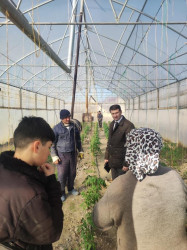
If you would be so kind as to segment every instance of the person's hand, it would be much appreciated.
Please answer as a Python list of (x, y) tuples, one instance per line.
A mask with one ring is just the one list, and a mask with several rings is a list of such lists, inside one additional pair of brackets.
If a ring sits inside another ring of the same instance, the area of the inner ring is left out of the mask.
[(109, 162), (107, 161), (109, 160), (105, 159), (104, 163)]
[(84, 152), (79, 152), (78, 156), (81, 160), (84, 159)]
[(59, 159), (58, 159), (54, 162), (52, 163), (56, 164), (59, 164)]
[(44, 176), (49, 176), (54, 174), (55, 172), (55, 167), (48, 163), (44, 163), (41, 167), (40, 165), (40, 171), (41, 171), (46, 175)]
[(123, 166), (122, 170), (125, 172), (129, 170), (129, 168), (125, 166)]

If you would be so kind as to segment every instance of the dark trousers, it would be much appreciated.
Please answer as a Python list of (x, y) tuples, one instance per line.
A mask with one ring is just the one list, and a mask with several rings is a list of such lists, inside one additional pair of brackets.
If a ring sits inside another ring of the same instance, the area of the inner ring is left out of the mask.
[(102, 128), (102, 120), (98, 120), (99, 127)]
[(68, 153), (59, 153), (60, 160), (61, 160), (59, 164), (57, 165), (58, 175), (58, 179), (61, 185), (62, 193), (64, 196), (65, 192), (65, 187), (67, 183), (68, 192), (69, 190), (70, 192), (73, 188), (74, 190), (74, 182), (76, 175), (77, 154), (76, 152), (70, 152)]
[(119, 176), (125, 174), (126, 172), (119, 168), (111, 168), (112, 180), (113, 180)]

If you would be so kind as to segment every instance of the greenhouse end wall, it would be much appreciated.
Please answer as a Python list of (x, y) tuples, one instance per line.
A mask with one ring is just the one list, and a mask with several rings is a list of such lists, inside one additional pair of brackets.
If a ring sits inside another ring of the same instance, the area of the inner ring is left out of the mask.
[[(42, 95), (38, 94), (12, 86), (6, 84), (0, 83), (0, 132), (0, 145), (3, 145), (12, 142), (13, 133), (21, 119), (25, 116), (38, 116), (44, 118), (49, 124), (52, 127), (59, 122), (60, 122), (60, 118), (59, 114), (61, 109), (67, 109), (71, 112), (71, 103), (65, 103), (65, 101)], [(119, 96), (114, 99), (106, 99), (106, 103), (99, 103), (95, 102), (90, 104), (89, 102), (88, 111), (93, 117), (95, 123), (97, 120), (97, 112), (100, 110), (103, 114), (103, 120), (107, 122), (113, 120), (109, 112), (109, 107), (116, 103), (120, 104), (124, 111), (124, 102)], [(75, 102), (74, 113), (74, 118), (82, 122), (82, 114), (86, 112), (86, 107), (85, 103), (79, 103)]]
[(136, 98), (132, 100), (127, 101), (125, 107), (125, 114), (126, 118), (130, 120), (134, 123), (136, 127), (149, 127), (159, 131), (163, 138), (176, 143), (180, 143), (187, 148), (187, 132), (186, 128), (187, 122), (187, 79), (184, 80), (151, 92)]

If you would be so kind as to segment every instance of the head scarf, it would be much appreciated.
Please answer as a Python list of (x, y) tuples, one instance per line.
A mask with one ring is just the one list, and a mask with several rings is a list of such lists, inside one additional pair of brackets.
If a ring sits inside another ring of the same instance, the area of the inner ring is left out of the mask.
[(156, 172), (159, 166), (159, 154), (162, 147), (162, 139), (159, 133), (153, 130), (154, 129), (144, 128), (138, 128), (140, 129), (135, 129), (131, 130), (129, 134), (127, 134), (125, 148), (126, 146), (126, 152), (125, 161), (126, 161), (129, 168), (133, 173), (136, 177), (138, 181), (142, 181), (145, 177), (145, 175), (147, 175), (152, 174)]

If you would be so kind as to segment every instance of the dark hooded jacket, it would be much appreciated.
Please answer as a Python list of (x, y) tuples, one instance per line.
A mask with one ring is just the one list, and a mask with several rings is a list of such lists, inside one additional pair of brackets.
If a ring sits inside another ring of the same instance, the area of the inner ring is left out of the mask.
[(125, 158), (126, 148), (124, 147), (126, 140), (126, 136), (131, 130), (135, 128), (133, 123), (132, 123), (123, 116), (122, 120), (119, 123), (118, 127), (113, 130), (114, 125), (114, 121), (111, 122), (109, 128), (109, 136), (106, 150), (105, 155), (105, 160), (106, 158), (109, 162), (109, 167), (112, 168), (119, 168), (121, 169), (124, 165), (125, 167)]
[(43, 173), (39, 172), (35, 166), (31, 166), (21, 160), (14, 158), (14, 152), (9, 151), (7, 152), (3, 152), (0, 156), (0, 243), (5, 242), (14, 242), (25, 249), (32, 249), (36, 250), (40, 249), (52, 249), (52, 243), (58, 240), (61, 234), (63, 225), (63, 218), (60, 183), (56, 181), (55, 175), (53, 175), (46, 177)]

